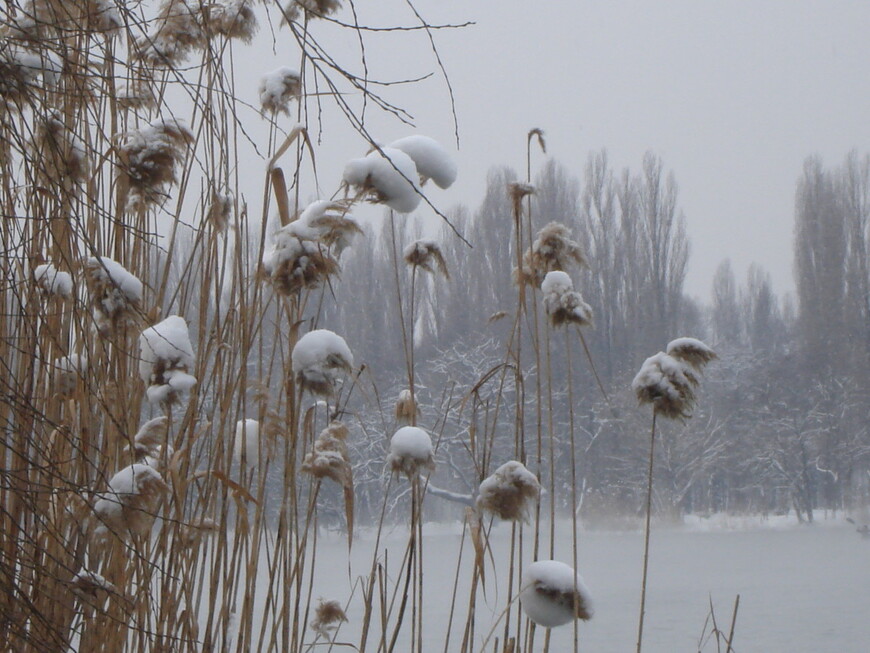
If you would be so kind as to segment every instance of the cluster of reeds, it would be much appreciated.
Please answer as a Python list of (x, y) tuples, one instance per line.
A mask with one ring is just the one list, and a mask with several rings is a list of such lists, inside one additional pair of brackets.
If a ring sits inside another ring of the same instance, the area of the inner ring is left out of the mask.
[[(339, 68), (312, 33), (324, 18), (347, 30), (338, 0), (294, 0), (279, 7), (300, 67), (278, 69), (247, 90), (233, 58), (275, 8), (244, 0), (142, 2), (12, 0), (0, 31), (0, 197), (5, 257), (0, 299), (9, 318), (0, 327), (0, 356), (8, 373), (0, 442), (0, 567), (6, 588), (0, 595), (0, 649), (110, 651), (307, 650), (328, 643), (361, 650), (433, 650), (479, 650), (488, 566), (508, 579), (500, 650), (534, 650), (538, 628), (574, 624), (574, 651), (580, 647), (577, 621), (591, 617), (591, 599), (577, 572), (577, 478), (570, 478), (571, 550), (557, 549), (557, 455), (576, 461), (574, 411), (559, 453), (553, 405), (558, 385), (572, 404), (571, 346), (558, 343), (550, 327), (591, 325), (591, 312), (567, 276), (587, 263), (567, 227), (555, 222), (534, 230), (531, 176), (507, 189), (514, 212), (517, 298), (500, 365), (473, 381), (473, 391), (457, 399), (444, 387), (440, 412), (417, 378), (415, 334), (433, 287), (451, 282), (442, 241), (397, 237), (399, 214), (430, 206), (428, 181), (444, 190), (456, 180), (457, 166), (440, 143), (416, 133), (378, 147), (345, 97), (355, 93), (390, 114), (405, 115), (371, 89), (379, 86)], [(365, 200), (387, 208), (397, 294), (371, 310), (396, 310), (396, 334), (334, 333), (327, 315), (345, 255), (363, 231), (350, 212)], [(429, 480), (458, 466), (439, 453), (449, 414), (463, 423), (465, 466), (475, 477), (469, 495), (440, 491), (464, 505), (474, 561), (457, 557), (457, 589), (451, 597), (428, 597), (424, 583), (426, 497), (439, 491)], [(370, 564), (350, 595), (319, 601), (318, 526), (332, 517), (354, 538), (356, 469), (378, 467), (382, 502), (372, 510), (376, 541)], [(335, 193), (305, 205), (327, 174), (315, 161), (307, 124), (327, 97), (361, 134), (352, 152), (370, 152), (329, 173)], [(380, 405), (378, 388), (349, 345), (368, 336), (402, 348), (407, 363), (392, 424)], [(645, 394), (663, 414), (688, 414), (669, 394), (671, 385), (690, 400), (699, 367), (713, 356), (689, 340), (674, 342), (665, 355), (687, 366), (678, 377), (660, 360)], [(390, 520), (408, 524), (408, 541), (398, 563), (381, 547), (381, 529)], [(510, 556), (487, 561), (488, 539), (499, 520), (510, 521)], [(453, 615), (446, 631), (426, 623), (434, 601), (450, 600)], [(554, 352), (568, 360), (568, 378), (556, 378), (549, 360)], [(376, 438), (363, 428), (362, 412), (382, 417)], [(345, 510), (330, 518), (335, 484), (341, 488)], [(260, 183), (265, 178), (261, 205), (249, 186)], [(527, 140), (543, 146), (542, 132), (533, 129)], [(513, 428), (501, 433), (505, 411)], [(371, 458), (358, 458), (364, 440)], [(456, 278), (462, 261), (449, 261)]]

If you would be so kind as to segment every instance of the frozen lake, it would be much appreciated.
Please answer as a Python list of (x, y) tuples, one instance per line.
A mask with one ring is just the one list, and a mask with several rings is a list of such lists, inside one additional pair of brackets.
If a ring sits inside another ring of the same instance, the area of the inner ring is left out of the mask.
[[(652, 536), (644, 651), (662, 653), (696, 650), (712, 596), (719, 627), (727, 631), (735, 596), (741, 596), (734, 646), (739, 653), (812, 652), (867, 653), (870, 643), (870, 540), (862, 540), (852, 527), (840, 520), (834, 523), (783, 528), (755, 527), (737, 531), (655, 527)], [(590, 531), (580, 533), (579, 568), (595, 598), (595, 618), (580, 628), (581, 651), (624, 652), (635, 648), (641, 569), (642, 533)], [(424, 632), (427, 650), (443, 650), (461, 534), (454, 527), (432, 526), (424, 530), (425, 584)], [(350, 594), (346, 541), (332, 536), (319, 542), (314, 596), (345, 601)], [(492, 622), (486, 610), (498, 615), (506, 604), (506, 579), (510, 526), (502, 523), (493, 530), (492, 545), (498, 579), (496, 584), (491, 561), (487, 562), (487, 600), (480, 599), (476, 652)], [(355, 541), (352, 562), (352, 577), (368, 573), (373, 543), (366, 534)], [(404, 551), (407, 536), (400, 528), (386, 535), (380, 551), (389, 550), (390, 569), (395, 570)], [(571, 562), (570, 522), (558, 528), (556, 558)], [(343, 627), (336, 641), (356, 641), (355, 619), (362, 613), (356, 596), (348, 613), (350, 622)], [(569, 650), (573, 637), (571, 625), (553, 630), (551, 652)], [(465, 611), (465, 593), (460, 591), (450, 649), (458, 648)], [(466, 539), (460, 579), (470, 577), (471, 553)], [(712, 642), (706, 650), (716, 651)]]

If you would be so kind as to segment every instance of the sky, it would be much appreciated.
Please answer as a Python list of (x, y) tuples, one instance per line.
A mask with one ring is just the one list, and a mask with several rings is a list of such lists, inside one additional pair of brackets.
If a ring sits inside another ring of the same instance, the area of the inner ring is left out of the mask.
[[(870, 153), (870, 38), (870, 2), (784, 0), (709, 2), (678, 0), (663, 2), (603, 0), (535, 4), (516, 0), (415, 0), (418, 11), (432, 23), (475, 23), (462, 29), (434, 31), (433, 37), (453, 90), (459, 133), (459, 181), (451, 190), (433, 192), (432, 201), (444, 210), (459, 202), (474, 210), (483, 197), (487, 172), (493, 166), (505, 165), (524, 170), (526, 133), (535, 126), (545, 131), (549, 154), (580, 178), (588, 155), (606, 148), (613, 168), (639, 170), (644, 152), (653, 151), (675, 176), (692, 246), (686, 290), (691, 295), (708, 300), (714, 271), (722, 260), (729, 257), (740, 279), (753, 261), (770, 272), (777, 293), (792, 291), (792, 236), (795, 186), (806, 157), (817, 153), (828, 166), (839, 165), (851, 149)], [(370, 76), (389, 81), (435, 73), (420, 83), (381, 88), (384, 95), (414, 115), (413, 128), (369, 108), (366, 126), (383, 143), (411, 133), (424, 133), (455, 149), (450, 95), (424, 32), (363, 34)], [(365, 153), (365, 142), (353, 132), (325, 129), (319, 145), (319, 169), (340, 180), (342, 162)], [(415, 17), (402, 0), (367, 3), (356, 0), (357, 19), (368, 26), (414, 25)], [(319, 24), (312, 29), (348, 68), (360, 70), (358, 40), (347, 31)], [(272, 48), (275, 60), (293, 56), (295, 45), (279, 39)], [(257, 65), (268, 66), (259, 54)], [(542, 155), (532, 167), (543, 165)]]

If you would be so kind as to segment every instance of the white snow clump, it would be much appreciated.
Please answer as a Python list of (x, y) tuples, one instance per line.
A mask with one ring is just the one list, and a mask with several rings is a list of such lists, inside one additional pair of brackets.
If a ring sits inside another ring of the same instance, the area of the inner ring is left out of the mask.
[(591, 595), (580, 576), (567, 564), (552, 560), (542, 560), (531, 563), (524, 571), (521, 584), (520, 601), (523, 609), (529, 618), (538, 625), (549, 628), (560, 626), (571, 622), (576, 618), (587, 620), (593, 616), (593, 609)]
[(139, 534), (149, 531), (161, 495), (167, 488), (165, 481), (159, 472), (150, 465), (139, 463), (134, 463), (116, 473), (109, 482), (107, 492), (99, 494), (93, 510), (100, 522), (93, 533), (98, 536), (103, 536), (109, 532), (123, 534), (128, 531)]
[(124, 326), (132, 322), (142, 297), (143, 286), (141, 281), (113, 259), (106, 257), (90, 257), (85, 264), (85, 272), (96, 324), (99, 331), (105, 333), (115, 327)]
[(261, 77), (259, 88), (259, 98), (263, 110), (273, 113), (281, 112), (289, 114), (289, 103), (294, 99), (299, 97), (301, 90), (301, 79), (298, 72), (287, 67), (281, 67)]
[(390, 453), (387, 461), (394, 472), (403, 472), (410, 478), (417, 476), (421, 468), (434, 469), (433, 446), (429, 434), (423, 429), (413, 426), (406, 426), (397, 430), (390, 440)]
[(177, 401), (179, 393), (189, 391), (198, 381), (190, 372), (194, 365), (194, 355), (189, 336), (187, 324), (183, 318), (173, 315), (142, 332), (139, 339), (140, 351), (140, 361), (139, 366), (140, 376), (147, 386), (146, 394), (149, 403), (172, 402)]
[(445, 189), (451, 186), (455, 181), (458, 173), (456, 163), (439, 142), (429, 137), (422, 135), (411, 135), (390, 143), (389, 147), (402, 151), (414, 161), (422, 186), (429, 178), (440, 188)]
[(66, 272), (58, 270), (53, 264), (49, 263), (37, 266), (34, 270), (34, 278), (36, 282), (43, 291), (48, 294), (64, 298), (71, 297), (73, 290), (73, 283), (71, 275)]
[(477, 505), (481, 509), (495, 514), (503, 520), (521, 520), (526, 517), (531, 506), (540, 493), (540, 485), (536, 476), (531, 472), (520, 462), (512, 460), (503, 464), (490, 476), (480, 484)]
[(237, 422), (234, 435), (233, 446), (233, 453), (235, 458), (240, 464), (244, 464), (250, 467), (258, 466), (259, 460), (260, 423), (254, 419), (244, 419)]
[(419, 180), (419, 174), (412, 158), (404, 152), (396, 148), (386, 147), (378, 151), (373, 151), (365, 157), (352, 160), (346, 164), (343, 175), (343, 180), (348, 186), (352, 186), (374, 203), (382, 203), (400, 213), (409, 213), (419, 206), (421, 195)]
[(580, 293), (574, 290), (573, 282), (567, 273), (560, 270), (547, 272), (541, 285), (544, 308), (554, 326), (558, 326), (566, 323), (574, 323), (582, 326), (592, 324), (592, 308), (584, 302)]
[(299, 339), (293, 350), (291, 358), (297, 381), (302, 388), (319, 395), (330, 395), (341, 373), (350, 371), (353, 365), (353, 356), (345, 340), (333, 332), (325, 329), (318, 329), (307, 333)]

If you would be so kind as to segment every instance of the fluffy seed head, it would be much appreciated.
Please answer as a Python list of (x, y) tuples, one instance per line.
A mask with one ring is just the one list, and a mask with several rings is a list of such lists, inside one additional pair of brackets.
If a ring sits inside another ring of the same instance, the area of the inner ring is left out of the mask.
[(93, 509), (98, 523), (93, 533), (98, 537), (106, 537), (110, 532), (122, 537), (130, 534), (144, 534), (150, 530), (159, 502), (168, 488), (160, 473), (148, 464), (134, 463), (115, 474), (109, 482), (107, 491), (99, 495)]
[(419, 406), (413, 397), (410, 390), (405, 389), (400, 392), (395, 409), (395, 415), (397, 422), (402, 425), (411, 425), (420, 414)]
[(698, 339), (687, 337), (683, 337), (674, 340), (669, 343), (666, 349), (667, 354), (685, 362), (694, 368), (699, 371), (707, 364), (718, 357), (716, 353), (704, 343)]
[(554, 326), (570, 323), (584, 326), (592, 324), (592, 308), (584, 302), (581, 294), (573, 290), (573, 283), (568, 274), (562, 271), (553, 271), (547, 273), (541, 285), (545, 311)]
[(135, 57), (145, 64), (156, 67), (175, 67), (182, 63), (193, 50), (202, 47), (205, 43), (204, 33), (199, 20), (199, 12), (196, 4), (192, 5), (186, 0), (164, 0), (159, 10), (154, 29), (135, 41)]
[(326, 247), (317, 242), (301, 239), (293, 235), (295, 221), (275, 233), (272, 251), (265, 256), (263, 262), (263, 269), (269, 276), (277, 292), (284, 295), (293, 295), (305, 289), (319, 288), (331, 276), (338, 274), (340, 268), (337, 261), (332, 257)]
[(303, 389), (316, 395), (329, 396), (334, 392), (336, 383), (342, 374), (350, 372), (353, 366), (353, 356), (344, 339), (333, 332), (325, 329), (318, 329), (310, 332), (301, 337), (294, 347), (291, 358), (297, 381)]
[(529, 283), (540, 287), (547, 272), (559, 270), (563, 271), (569, 269), (573, 265), (584, 267), (588, 266), (586, 259), (579, 245), (570, 238), (570, 232), (563, 224), (556, 222), (551, 222), (541, 229), (531, 247), (524, 253), (522, 270), (515, 273), (518, 281), (522, 283)]
[(258, 28), (256, 16), (249, 0), (223, 0), (214, 2), (204, 7), (206, 31), (214, 34), (218, 34), (230, 39), (238, 39), (246, 43), (250, 43)]
[(320, 599), (316, 608), (314, 617), (309, 626), (324, 639), (331, 640), (332, 634), (338, 627), (341, 622), (348, 622), (347, 617), (340, 603), (335, 600), (330, 600), (326, 601)]
[(328, 478), (345, 487), (352, 487), (352, 469), (350, 464), (346, 442), (348, 431), (347, 427), (337, 421), (333, 421), (322, 431), (314, 443), (313, 450), (307, 454), (303, 462), (301, 469), (319, 479)]
[(408, 265), (420, 268), (434, 274), (437, 271), (449, 279), (449, 274), (444, 257), (437, 243), (431, 240), (418, 240), (408, 246), (404, 251), (404, 260)]
[(517, 461), (509, 461), (500, 467), (480, 484), (477, 506), (481, 510), (493, 513), (501, 519), (514, 521), (525, 520), (532, 506), (539, 496), (540, 490), (540, 485), (535, 475), (530, 472), (523, 464)]
[(112, 259), (105, 257), (93, 257), (86, 260), (84, 267), (86, 282), (88, 287), (91, 305), (93, 309), (96, 326), (100, 333), (119, 332), (136, 322), (136, 317), (140, 309), (143, 288), (141, 281)]
[(259, 97), (263, 111), (274, 114), (281, 112), (289, 115), (291, 101), (298, 98), (301, 93), (301, 78), (298, 72), (287, 67), (281, 67), (263, 76), (260, 82), (259, 91)]
[(173, 315), (168, 317), (161, 322), (143, 331), (139, 338), (140, 354), (139, 372), (141, 377), (146, 386), (146, 395), (149, 402), (170, 404), (179, 401), (181, 394), (188, 391), (197, 383), (197, 379), (191, 374), (194, 366), (194, 355), (186, 322), (182, 317)]
[(632, 382), (632, 387), (640, 403), (651, 403), (657, 413), (672, 419), (690, 418), (695, 399), (695, 388), (698, 384), (699, 380), (693, 368), (686, 363), (663, 352), (646, 359)]

